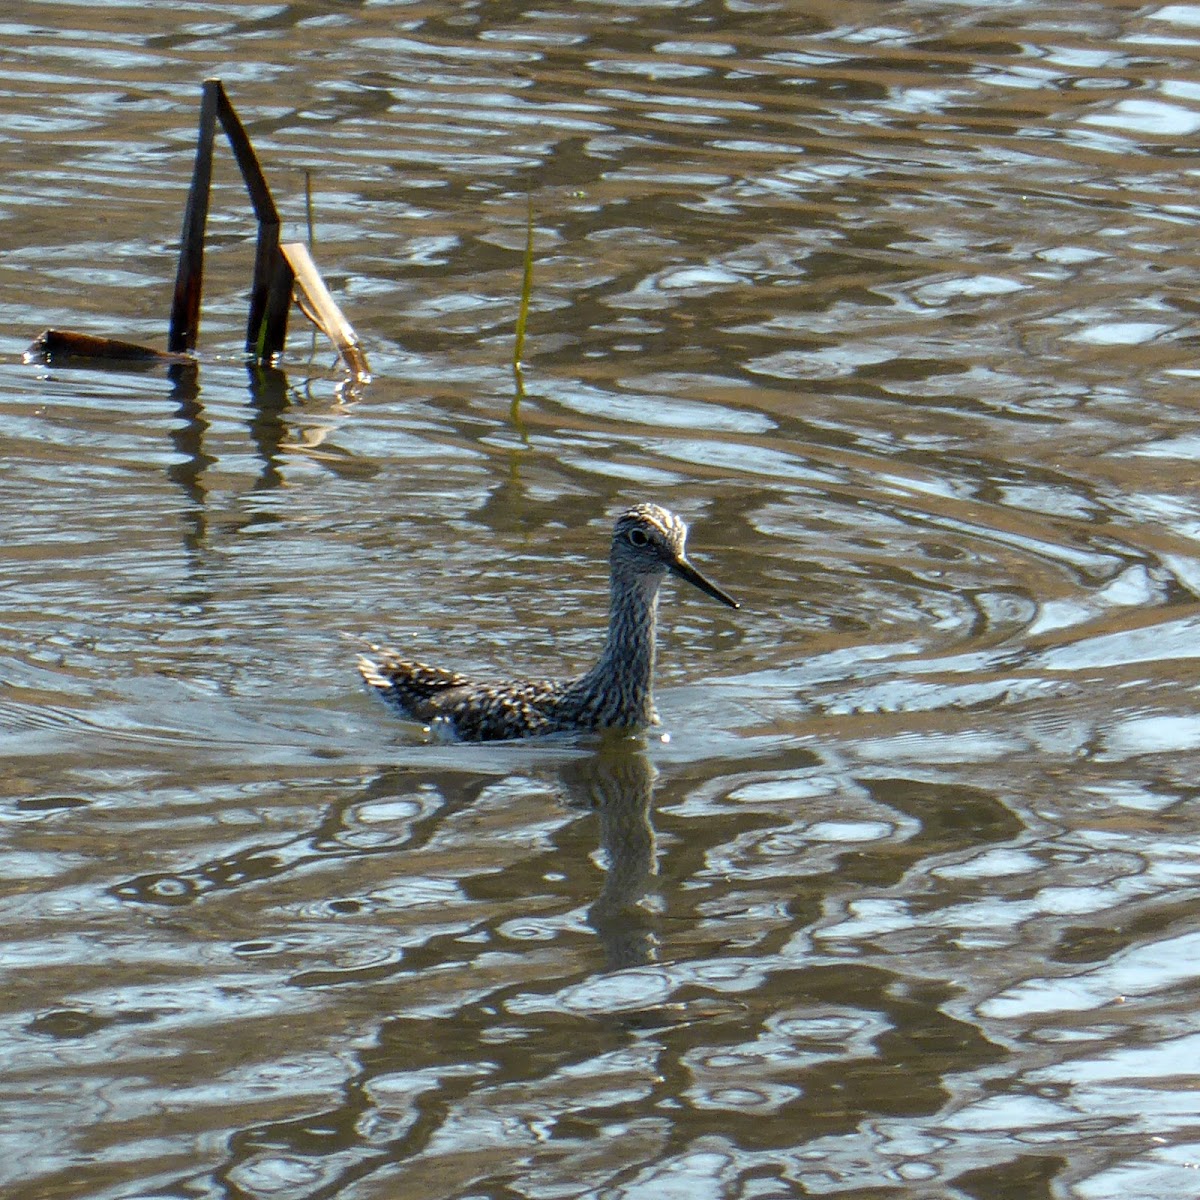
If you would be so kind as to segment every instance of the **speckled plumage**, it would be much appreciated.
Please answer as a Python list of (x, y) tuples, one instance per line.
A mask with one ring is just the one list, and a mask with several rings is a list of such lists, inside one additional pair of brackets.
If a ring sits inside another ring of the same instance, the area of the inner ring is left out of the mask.
[(404, 659), (393, 651), (372, 646), (372, 657), (360, 656), (358, 666), (367, 685), (404, 716), (427, 723), (436, 731), (469, 741), (509, 740), (565, 730), (640, 729), (659, 722), (652, 695), (658, 593), (663, 579), (671, 572), (734, 609), (738, 604), (696, 570), (685, 557), (687, 525), (678, 517), (657, 505), (641, 504), (622, 512), (614, 525), (610, 554), (611, 578), (610, 623), (604, 648), (594, 668), (574, 679), (481, 683), (455, 672)]

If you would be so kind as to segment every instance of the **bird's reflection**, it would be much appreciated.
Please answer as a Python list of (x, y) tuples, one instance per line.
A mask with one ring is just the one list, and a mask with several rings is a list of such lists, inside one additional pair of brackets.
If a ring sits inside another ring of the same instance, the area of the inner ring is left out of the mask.
[(644, 964), (653, 958), (656, 944), (652, 913), (640, 904), (656, 871), (656, 842), (650, 812), (655, 772), (641, 741), (624, 737), (605, 744), (593, 755), (565, 770), (563, 781), (568, 788), (569, 804), (595, 809), (599, 820), (599, 843), (607, 864), (603, 889), (588, 911), (588, 921), (603, 943), (609, 970)]
[[(326, 810), (318, 823), (286, 839), (267, 838), (184, 869), (150, 873), (121, 881), (110, 890), (117, 899), (175, 907), (191, 904), (203, 896), (266, 883), (317, 863), (419, 852), (455, 813), (470, 809), (495, 778), (484, 774), (466, 784), (458, 773), (423, 775), (425, 785), (448, 799), (425, 817), (396, 829), (390, 837), (379, 827), (365, 844), (354, 810), (365, 803), (412, 794), (418, 777), (405, 768), (394, 768), (375, 778), (366, 794), (359, 792)], [(656, 844), (651, 819), (651, 801), (656, 773), (641, 741), (626, 737), (602, 744), (596, 752), (561, 769), (556, 788), (572, 809), (595, 814), (606, 874), (598, 895), (588, 908), (587, 921), (600, 940), (609, 971), (652, 961), (657, 947), (654, 912), (641, 904), (656, 872)], [(512, 890), (527, 886), (528, 860), (522, 860), (520, 883), (510, 882)], [(485, 877), (494, 882), (505, 878), (490, 872)], [(461, 955), (464, 948), (456, 943), (455, 953)]]

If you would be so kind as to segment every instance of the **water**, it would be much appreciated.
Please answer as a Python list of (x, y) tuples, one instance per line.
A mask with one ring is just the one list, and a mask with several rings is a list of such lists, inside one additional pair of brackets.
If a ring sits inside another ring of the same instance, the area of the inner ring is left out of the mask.
[[(1194, 248), (1200, 7), (1087, 3), (235, 5), (36, 4), (0, 24), (0, 279), (2, 880), (0, 1174), (5, 1197), (773, 1198), (800, 1195), (1159, 1200), (1200, 1187), (1196, 1017), (1198, 540)], [(587, 665), (601, 637), (610, 513), (643, 498), (687, 514), (695, 562), (744, 603), (737, 614), (676, 586), (666, 594), (658, 699), (670, 741), (432, 746), (359, 690), (353, 639), (368, 636), (467, 671), (540, 674)], [(163, 343), (201, 78), (221, 76), (263, 156), (291, 237), (304, 237), (304, 171), (312, 172), (317, 261), (365, 343), (376, 378), (356, 391), (296, 323), (280, 371), (248, 371), (240, 353), (253, 230), (228, 157), (218, 161), (198, 374), (29, 366), (21, 353), (47, 325)], [(536, 211), (536, 270), (521, 404), (509, 369), (529, 195)]]

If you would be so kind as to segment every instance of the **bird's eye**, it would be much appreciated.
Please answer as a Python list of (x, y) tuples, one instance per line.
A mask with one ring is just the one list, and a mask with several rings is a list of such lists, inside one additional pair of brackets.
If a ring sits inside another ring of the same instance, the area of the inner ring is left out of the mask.
[(627, 537), (630, 544), (639, 547), (646, 546), (649, 542), (649, 537), (643, 530), (635, 528), (629, 531)]

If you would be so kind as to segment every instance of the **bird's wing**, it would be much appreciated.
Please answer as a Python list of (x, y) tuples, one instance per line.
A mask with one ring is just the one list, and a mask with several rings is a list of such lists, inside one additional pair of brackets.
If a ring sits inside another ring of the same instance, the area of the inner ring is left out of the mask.
[(405, 659), (388, 650), (372, 647), (373, 656), (359, 655), (358, 668), (365, 682), (382, 696), (417, 717), (424, 717), (425, 703), (455, 689), (471, 687), (471, 680), (460, 673)]

